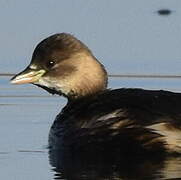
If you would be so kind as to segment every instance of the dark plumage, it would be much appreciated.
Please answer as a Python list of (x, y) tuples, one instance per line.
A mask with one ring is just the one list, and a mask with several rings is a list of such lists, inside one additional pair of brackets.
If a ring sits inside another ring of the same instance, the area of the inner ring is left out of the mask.
[[(161, 132), (164, 125), (170, 131), (174, 131), (178, 128), (180, 136), (181, 120), (180, 108), (181, 104), (181, 94), (164, 91), (152, 91), (140, 89), (118, 89), (114, 90), (108, 90), (100, 93), (95, 96), (81, 99), (76, 101), (70, 102), (67, 105), (57, 117), (50, 132), (50, 145), (60, 143), (59, 147), (69, 145), (77, 149), (91, 149), (89, 148), (97, 149), (104, 148), (112, 150), (119, 147), (121, 151), (132, 152), (132, 153), (149, 152), (174, 151), (174, 149), (170, 149), (167, 145), (167, 138)], [(163, 126), (158, 132), (150, 127), (151, 126), (162, 124), (163, 122)], [(66, 132), (64, 137), (64, 141), (59, 142), (59, 137), (63, 136), (62, 134), (66, 128)], [(58, 137), (58, 141), (55, 142), (56, 137)]]
[(104, 68), (93, 55), (89, 49), (85, 45), (70, 34), (63, 33), (51, 36), (39, 43), (34, 52), (30, 65), (22, 72), (12, 78), (12, 83), (18, 84), (27, 83), (32, 83), (43, 88), (49, 92), (65, 96), (68, 100), (67, 104), (56, 118), (50, 131), (49, 142), (51, 148), (60, 147), (70, 147), (76, 151), (95, 150), (108, 151), (116, 150), (128, 153), (177, 152), (181, 153), (181, 94), (164, 91), (154, 91), (139, 89), (125, 89), (107, 90), (107, 74)]

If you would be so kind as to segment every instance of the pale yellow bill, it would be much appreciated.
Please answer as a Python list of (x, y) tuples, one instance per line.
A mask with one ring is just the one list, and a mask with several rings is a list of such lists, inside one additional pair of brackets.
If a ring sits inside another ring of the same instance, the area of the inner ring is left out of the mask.
[(21, 84), (30, 83), (34, 83), (38, 81), (43, 74), (45, 74), (45, 70), (35, 70), (27, 69), (22, 72), (16, 75), (12, 78), (10, 82), (13, 84)]

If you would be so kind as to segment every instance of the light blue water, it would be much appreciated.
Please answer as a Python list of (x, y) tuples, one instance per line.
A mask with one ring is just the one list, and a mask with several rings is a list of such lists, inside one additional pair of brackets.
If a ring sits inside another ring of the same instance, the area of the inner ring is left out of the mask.
[[(0, 157), (0, 179), (16, 180), (49, 179), (57, 178), (62, 179), (82, 179), (105, 179), (109, 177), (110, 179), (123, 178), (131, 179), (129, 174), (133, 173), (132, 178), (136, 179), (147, 178), (160, 178), (181, 177), (181, 159), (177, 157), (165, 160), (164, 162), (140, 162), (143, 164), (133, 164), (134, 170), (130, 170), (130, 165), (127, 170), (123, 164), (117, 169), (106, 163), (96, 164), (89, 166), (85, 164), (81, 164), (82, 160), (78, 165), (71, 161), (69, 163), (69, 167), (65, 166), (66, 170), (59, 169), (56, 167), (60, 173), (54, 172), (55, 168), (53, 167), (57, 163), (62, 163), (50, 154), (50, 160), (49, 157), (47, 146), (48, 135), (49, 129), (56, 115), (66, 103), (66, 100), (62, 97), (50, 95), (41, 89), (31, 85), (17, 86), (9, 84), (9, 77), (0, 77), (0, 82), (1, 86), (0, 91)], [(169, 79), (119, 78), (110, 78), (109, 87), (139, 87), (151, 89), (161, 89), (165, 88), (171, 90), (180, 91), (180, 86), (179, 86), (181, 79)], [(144, 170), (146, 166), (151, 166), (150, 172)], [(53, 160), (53, 163), (48, 162)]]

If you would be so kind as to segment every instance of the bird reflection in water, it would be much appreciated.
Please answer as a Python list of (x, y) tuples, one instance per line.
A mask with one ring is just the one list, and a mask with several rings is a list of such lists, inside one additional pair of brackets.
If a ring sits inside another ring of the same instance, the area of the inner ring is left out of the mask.
[(66, 149), (59, 149), (55, 150), (49, 150), (49, 160), (52, 167), (55, 172), (54, 179), (69, 179), (73, 180), (88, 179), (109, 179), (113, 180), (122, 179), (131, 179), (129, 180), (136, 179), (160, 179), (177, 178), (181, 178), (181, 171), (180, 173), (181, 165), (181, 157), (175, 155), (164, 157), (166, 156), (158, 156), (153, 154), (152, 156), (142, 155), (134, 156), (130, 155), (120, 154), (120, 152), (88, 152), (90, 151), (75, 154), (75, 153)]

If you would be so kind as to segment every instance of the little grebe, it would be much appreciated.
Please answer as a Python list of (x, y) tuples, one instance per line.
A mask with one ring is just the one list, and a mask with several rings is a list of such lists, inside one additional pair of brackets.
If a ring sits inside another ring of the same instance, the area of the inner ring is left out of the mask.
[(70, 34), (65, 33), (61, 33), (50, 36), (38, 44), (34, 51), (30, 65), (23, 71), (16, 75), (11, 79), (11, 83), (16, 84), (32, 83), (44, 89), (53, 94), (57, 94), (62, 95), (68, 99), (68, 103), (56, 118), (51, 128), (49, 137), (50, 147), (57, 143), (61, 146), (68, 146), (77, 149), (88, 149), (105, 148), (112, 149), (117, 148), (127, 152), (163, 152), (174, 152), (181, 153), (181, 93), (176, 93), (160, 90), (156, 91), (139, 89), (124, 88), (112, 90), (106, 89), (107, 85), (107, 73), (103, 66), (94, 56), (87, 46)]

